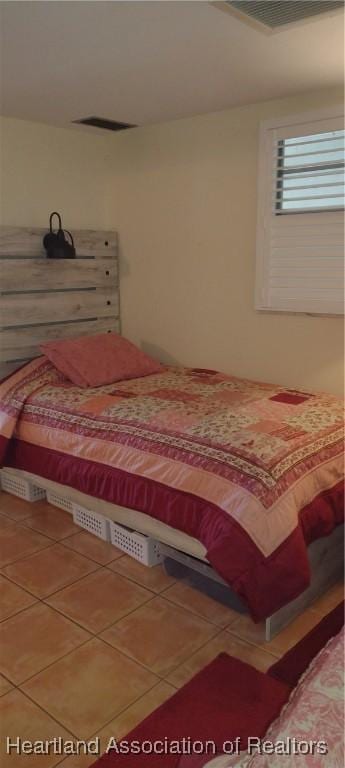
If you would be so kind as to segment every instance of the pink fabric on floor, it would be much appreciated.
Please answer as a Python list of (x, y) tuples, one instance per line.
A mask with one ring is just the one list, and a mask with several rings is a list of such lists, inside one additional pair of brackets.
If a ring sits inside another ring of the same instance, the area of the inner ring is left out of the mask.
[[(344, 629), (332, 639), (313, 661), (293, 691), (288, 702), (277, 719), (271, 726), (263, 739), (271, 742), (288, 744), (290, 739), (296, 739), (296, 746), (290, 745), (290, 754), (255, 755), (249, 759), (239, 764), (239, 768), (267, 768), (293, 768), (297, 765), (302, 768), (343, 768), (344, 764)], [(298, 745), (306, 744), (301, 753), (295, 749), (302, 749)]]

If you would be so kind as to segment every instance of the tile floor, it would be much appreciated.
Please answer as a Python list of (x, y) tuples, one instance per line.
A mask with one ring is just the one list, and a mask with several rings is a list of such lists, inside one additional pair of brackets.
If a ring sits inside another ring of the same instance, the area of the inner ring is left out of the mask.
[[(56, 736), (87, 739), (97, 735), (105, 745), (110, 736), (118, 738), (124, 735), (223, 650), (265, 671), (343, 598), (343, 586), (338, 584), (270, 643), (263, 642), (258, 628), (251, 621), (166, 575), (162, 567), (146, 568), (113, 547), (75, 526), (70, 515), (42, 501), (30, 504), (7, 494), (0, 493), (0, 736), (10, 735), (30, 739), (44, 739)], [(64, 757), (53, 755), (6, 756), (3, 751), (0, 757), (2, 768), (30, 768), (34, 765), (46, 768), (61, 764), (61, 768), (87, 768), (96, 758), (92, 756)]]

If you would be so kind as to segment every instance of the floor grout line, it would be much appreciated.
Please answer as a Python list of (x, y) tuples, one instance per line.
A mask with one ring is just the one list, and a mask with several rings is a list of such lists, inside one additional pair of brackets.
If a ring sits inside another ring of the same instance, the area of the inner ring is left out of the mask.
[[(96, 631), (80, 623), (77, 619), (73, 618), (58, 607), (50, 604), (45, 598), (42, 602), (46, 605), (55, 611), (71, 621), (81, 628), (89, 632), (94, 637), (99, 637), (101, 633), (114, 626), (120, 621), (130, 615), (143, 606), (146, 605), (152, 601), (153, 597), (151, 595), (149, 598), (132, 609), (114, 621), (102, 628)], [(104, 639), (100, 637), (99, 639)], [(54, 593), (55, 595), (58, 593)]]
[[(42, 706), (26, 691), (22, 690), (20, 686), (17, 686), (16, 690), (17, 690), (29, 700), (45, 714), (49, 717), (65, 730), (69, 731), (72, 736), (77, 739), (78, 737), (73, 733), (69, 727), (65, 725), (55, 717), (47, 710)], [(67, 758), (65, 755), (63, 759)]]
[(2, 671), (1, 673), (0, 673), (3, 678), (11, 685), (14, 687), (17, 687), (17, 685), (10, 680)]
[(190, 658), (200, 651), (203, 647), (216, 638), (221, 632), (221, 630), (211, 637), (204, 643), (196, 649), (191, 654), (181, 661), (175, 666), (171, 667), (164, 675), (150, 668), (122, 649), (121, 650), (108, 641), (106, 638), (100, 637), (98, 638), (104, 641), (108, 645), (128, 658), (141, 666), (147, 671), (148, 671), (160, 678), (160, 680), (166, 682), (170, 682), (166, 678), (166, 674), (170, 674), (180, 667), (181, 665), (186, 663), (188, 660)]
[[(185, 660), (181, 662), (176, 666), (172, 668), (168, 671), (167, 675), (173, 674), (177, 669), (185, 664), (197, 654), (211, 642), (219, 637), (223, 630), (219, 630), (215, 635), (210, 638), (197, 649), (189, 656)], [(166, 676), (162, 678), (166, 682), (173, 685)]]
[(169, 600), (165, 595), (161, 594), (155, 596), (160, 598), (178, 611), (179, 611), (193, 617), (195, 617), (208, 624), (219, 629), (225, 629), (225, 627), (222, 627), (204, 616), (199, 615), (191, 609), (187, 607)]
[[(35, 550), (30, 553), (20, 557), (14, 560), (11, 560), (0, 565), (0, 569), (3, 573), (4, 569), (21, 561), (26, 561), (31, 557), (50, 548), (54, 544), (57, 542), (53, 542), (50, 539), (48, 544)], [(27, 527), (25, 530), (30, 531)], [(35, 531), (31, 533), (36, 533)], [(41, 533), (37, 535), (42, 535)]]
[[(175, 688), (169, 681), (160, 678), (151, 671), (153, 670), (149, 670), (143, 666), (144, 671), (148, 671), (157, 678), (151, 686), (142, 694), (135, 699), (127, 706), (122, 710), (114, 714), (102, 725), (98, 727), (96, 731), (92, 732), (86, 739), (90, 739), (106, 726), (113, 720), (121, 715), (136, 703), (146, 696), (150, 692), (161, 683), (163, 682), (168, 684)], [(74, 733), (69, 726), (65, 725), (54, 716), (49, 710), (44, 707), (31, 695), (23, 688), (21, 686), (26, 684), (32, 677), (18, 685), (14, 687), (18, 690), (50, 717), (54, 720), (65, 729), (70, 731), (70, 732), (76, 739), (83, 738)], [(63, 658), (71, 654), (68, 652)], [(81, 644), (86, 646), (86, 643)], [(63, 759), (67, 758), (65, 755)], [(56, 661), (62, 661), (60, 659)], [(48, 666), (54, 666), (52, 664)], [(45, 668), (48, 669), (49, 667)], [(11, 691), (7, 692), (10, 693)]]
[(164, 587), (159, 591), (154, 590), (153, 588), (146, 585), (136, 580), (133, 576), (125, 574), (110, 567), (111, 563), (115, 562), (122, 559), (122, 555), (121, 557), (115, 559), (108, 564), (104, 566), (109, 570), (116, 573), (124, 578), (128, 579), (130, 582), (147, 589), (153, 592), (157, 596), (162, 595), (169, 587), (173, 586), (176, 582), (174, 584), (170, 584)]
[[(226, 629), (231, 626), (231, 622), (225, 625), (219, 624), (214, 620), (199, 613), (194, 609), (178, 603), (171, 599), (166, 595), (162, 595), (167, 602), (174, 606), (178, 608), (182, 608), (192, 615), (197, 617), (221, 629)], [(237, 620), (235, 616), (232, 621)]]
[[(122, 559), (122, 555), (116, 559), (116, 557), (106, 563), (100, 563), (94, 558), (89, 555), (86, 555), (78, 550), (66, 544), (67, 540), (79, 534), (74, 534), (65, 538), (60, 543), (68, 550), (87, 558), (101, 566), (105, 568), (109, 568), (109, 570), (113, 570), (109, 567), (114, 561)], [(88, 533), (87, 531), (83, 531), (86, 533)], [(106, 544), (110, 542), (104, 542)], [(83, 530), (81, 528), (81, 533)]]
[(17, 687), (22, 691), (22, 687), (40, 675), (45, 672), (55, 664), (58, 663), (68, 656), (69, 656), (74, 652), (88, 643), (95, 639), (94, 637), (88, 637), (69, 651), (65, 653), (60, 657), (57, 658), (46, 666), (41, 669), (23, 680), (19, 683), (17, 683)]
[(31, 516), (32, 515), (28, 515), (24, 518), (17, 519), (10, 516), (5, 512), (1, 511), (0, 514), (4, 517), (9, 521), (15, 524), (21, 524), (25, 525), (25, 520), (29, 519)]
[[(45, 508), (35, 512), (23, 518), (22, 522), (25, 527), (51, 539), (57, 541), (60, 539), (56, 539), (55, 535), (46, 532), (36, 528), (35, 529), (33, 525), (29, 525), (27, 521), (32, 520), (39, 515), (45, 515), (43, 514), (52, 510), (55, 512), (58, 510), (59, 516), (62, 512), (67, 517), (63, 519), (68, 519), (68, 523), (71, 524), (71, 515), (63, 510), (53, 506), (46, 503), (46, 507), (49, 506), (49, 509)], [(62, 536), (62, 540), (71, 537), (80, 531), (76, 531), (73, 533), (69, 533)], [(72, 517), (72, 525), (76, 525), (75, 524)]]
[[(58, 613), (89, 634), (89, 637), (61, 656), (57, 658), (46, 666), (36, 672), (23, 680), (19, 683), (12, 683), (11, 679), (7, 678), (9, 682), (19, 688), (29, 682), (34, 678), (37, 677), (48, 669), (80, 648), (93, 640), (98, 640), (114, 650), (132, 661), (145, 670), (156, 676), (160, 680), (164, 680), (164, 679), (148, 667), (122, 651), (116, 648), (110, 643), (100, 636), (100, 633), (97, 635), (90, 632), (76, 622), (71, 620), (67, 616), (47, 605), (52, 611)], [(102, 632), (106, 630), (101, 630)], [(25, 610), (29, 610), (29, 608)]]
[(20, 609), (13, 614), (5, 618), (0, 620), (0, 626), (13, 619), (19, 615), (25, 612), (34, 607), (37, 603), (41, 602), (43, 602), (36, 598), (36, 600), (32, 603)]
[[(5, 678), (14, 686), (19, 687), (25, 684), (61, 660), (92, 640), (97, 639), (113, 649), (136, 663), (146, 671), (156, 674), (151, 669), (127, 654), (118, 649), (104, 638), (99, 635), (103, 632), (116, 624), (118, 622), (113, 622), (107, 627), (96, 633), (86, 628), (77, 621), (72, 619), (61, 611), (53, 607), (41, 600), (37, 600), (37, 602), (42, 604), (52, 611), (60, 615), (85, 632), (89, 634), (89, 637), (84, 641), (75, 646), (74, 648), (55, 659), (45, 667), (44, 667), (23, 680), (19, 683), (13, 683), (9, 677)], [(36, 603), (32, 605), (17, 613), (23, 613), (31, 608), (35, 607)], [(127, 615), (135, 612), (139, 606), (131, 611)], [(150, 598), (145, 604), (151, 602), (152, 598)], [(0, 673), (5, 677), (2, 671)], [(16, 613), (13, 618), (18, 615)], [(123, 617), (117, 621), (120, 621)], [(161, 679), (160, 676), (156, 675)]]
[(99, 571), (104, 566), (100, 566), (88, 572), (79, 577), (74, 581), (68, 583), (63, 586), (61, 586), (56, 590), (44, 596), (39, 597), (32, 592), (29, 591), (28, 587), (23, 587), (20, 583), (15, 581), (14, 578), (3, 572), (2, 575), (6, 578), (12, 583), (25, 591), (29, 594), (33, 596), (37, 601), (44, 602), (48, 598), (56, 594), (64, 589), (77, 583), (81, 581), (88, 576)]
[[(276, 653), (270, 649), (264, 646), (265, 641), (260, 645), (251, 640), (236, 633), (230, 629), (224, 630), (235, 639), (246, 643), (252, 647), (256, 648), (275, 657), (275, 658), (279, 658), (287, 652), (287, 651), (276, 649)], [(279, 654), (279, 656), (276, 655)]]
[[(148, 688), (146, 692), (134, 700), (127, 706), (122, 710), (114, 715), (95, 731), (86, 737), (86, 741), (90, 740), (96, 737), (98, 733), (108, 726), (111, 722), (121, 716), (142, 699), (149, 693), (155, 689), (161, 682), (167, 682), (162, 680), (159, 680), (154, 683), (154, 685)], [(67, 758), (64, 755), (63, 759), (54, 765), (60, 765)], [(76, 736), (77, 739), (81, 737)], [(96, 757), (100, 758), (100, 755)]]

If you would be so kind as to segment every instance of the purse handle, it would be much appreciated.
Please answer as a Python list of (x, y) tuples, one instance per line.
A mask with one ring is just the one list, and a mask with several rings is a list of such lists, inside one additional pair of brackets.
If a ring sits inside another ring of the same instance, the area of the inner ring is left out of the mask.
[(50, 231), (52, 234), (53, 230), (52, 223), (54, 215), (55, 216), (57, 216), (59, 221), (59, 225), (58, 229), (62, 230), (62, 221), (61, 216), (57, 211), (53, 211), (50, 216), (49, 222), (50, 226)]
[(74, 249), (74, 240), (72, 235), (70, 231), (66, 230), (63, 231), (68, 234), (71, 241), (71, 243)]

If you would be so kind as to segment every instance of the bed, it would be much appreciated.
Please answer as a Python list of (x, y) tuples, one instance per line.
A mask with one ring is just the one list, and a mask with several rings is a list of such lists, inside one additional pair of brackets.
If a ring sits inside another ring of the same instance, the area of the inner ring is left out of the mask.
[[(45, 306), (42, 300), (39, 321), (34, 307), (29, 318), (37, 320), (34, 329), (27, 322), (29, 315), (12, 311), (16, 327), (6, 327), (3, 332), (17, 344), (19, 335), (29, 343), (31, 363), (17, 356), (13, 371), (0, 387), (1, 436), (0, 447), (2, 464), (35, 479), (41, 486), (68, 490), (72, 498), (87, 499), (87, 506), (130, 527), (152, 535), (176, 553), (187, 553), (197, 563), (207, 563), (246, 605), (255, 621), (268, 620), (293, 602), (300, 607), (339, 576), (343, 511), (343, 416), (341, 400), (329, 395), (288, 389), (270, 384), (239, 379), (213, 370), (164, 366), (159, 373), (88, 390), (75, 387), (33, 348), (32, 336), (57, 337), (80, 332), (79, 316), (51, 323), (51, 307), (66, 299), (75, 313), (71, 287)], [(97, 303), (95, 295), (100, 290), (98, 302), (104, 301), (104, 286), (77, 290), (86, 333), (99, 328), (100, 318), (91, 316)], [(31, 292), (46, 279), (50, 265), (41, 261), (33, 284), (31, 259), (25, 262)], [(21, 299), (21, 306), (36, 307), (30, 292)], [(7, 307), (17, 304), (20, 298), (8, 290)], [(76, 280), (83, 280), (84, 271), (81, 263)], [(311, 579), (311, 565), (316, 561), (315, 579)], [(106, 307), (116, 304), (112, 293)], [(6, 234), (7, 252), (11, 238)], [(11, 271), (7, 262), (7, 282)], [(309, 554), (314, 546), (314, 561)]]

